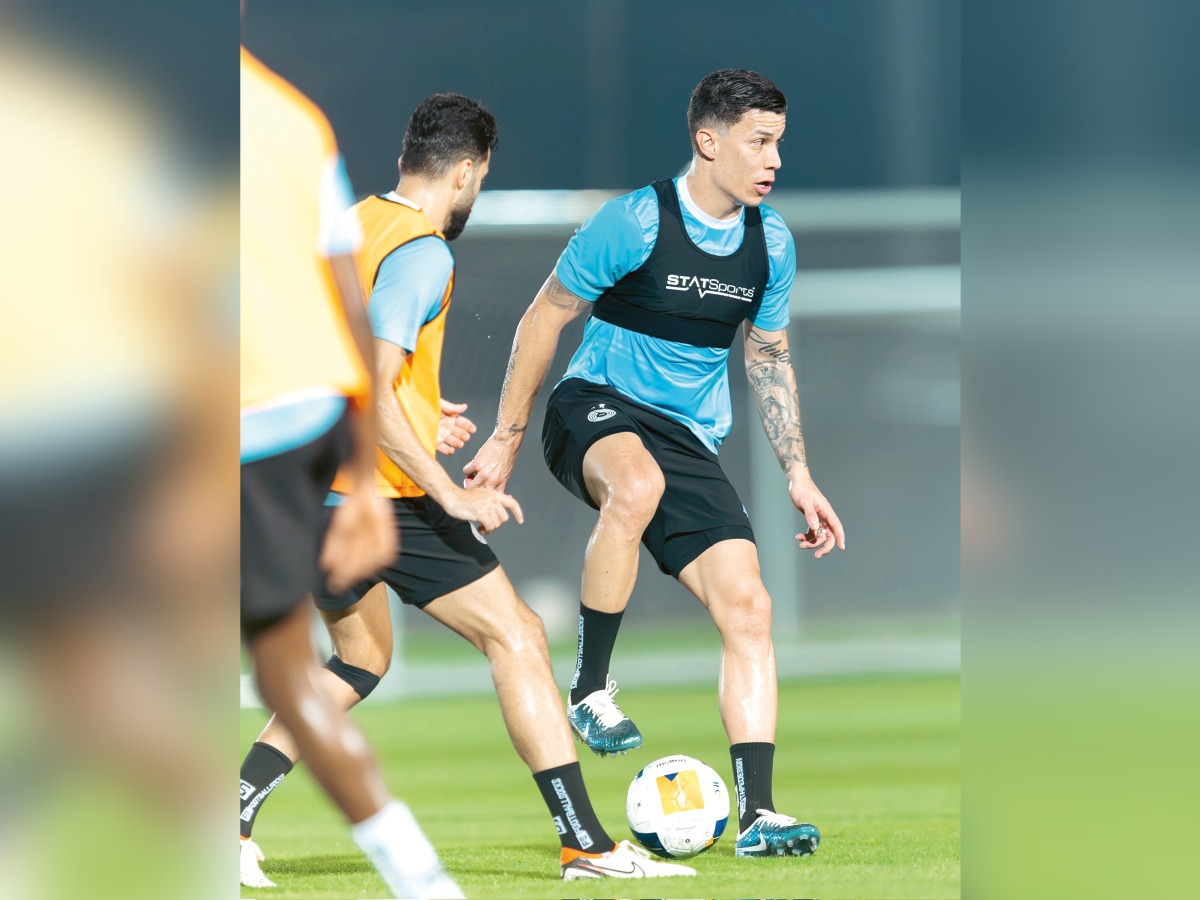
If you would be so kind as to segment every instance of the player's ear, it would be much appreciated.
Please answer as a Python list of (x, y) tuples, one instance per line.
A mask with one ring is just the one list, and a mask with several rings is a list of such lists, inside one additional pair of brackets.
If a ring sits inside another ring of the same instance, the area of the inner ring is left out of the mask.
[(470, 179), (474, 164), (473, 160), (469, 158), (465, 158), (456, 165), (454, 169), (456, 177), (455, 184), (457, 190), (461, 190), (466, 186)]
[(701, 127), (695, 133), (694, 138), (698, 153), (705, 159), (710, 161), (716, 158), (718, 136), (715, 130)]

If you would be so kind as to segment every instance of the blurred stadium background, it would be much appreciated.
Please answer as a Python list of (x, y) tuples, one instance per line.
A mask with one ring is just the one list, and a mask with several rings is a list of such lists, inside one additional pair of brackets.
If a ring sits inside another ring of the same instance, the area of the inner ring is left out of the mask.
[[(684, 170), (690, 157), (685, 115), (689, 91), (706, 72), (725, 66), (755, 68), (774, 80), (789, 98), (789, 126), (780, 178), (770, 200), (795, 233), (799, 269), (792, 298), (791, 340), (799, 374), (805, 430), (814, 476), (847, 525), (849, 551), (818, 563), (797, 551), (791, 537), (800, 525), (745, 386), (737, 348), (730, 361), (736, 424), (720, 455), (755, 524), (765, 577), (776, 604), (776, 648), (782, 677), (839, 673), (957, 671), (959, 660), (959, 10), (946, 2), (763, 2), (748, 13), (728, 3), (608, 0), (503, 4), (467, 0), (448, 10), (392, 2), (261, 1), (248, 4), (243, 36), (246, 46), (317, 101), (332, 121), (358, 194), (389, 191), (408, 114), (429, 93), (453, 89), (483, 101), (501, 123), (501, 145), (467, 231), (454, 245), (458, 271), (443, 367), (444, 396), (468, 404), (481, 435), (444, 464), (456, 474), (492, 427), (515, 324), (576, 227), (606, 199)], [(526, 525), (503, 528), (491, 541), (519, 591), (546, 621), (561, 684), (572, 666), (580, 568), (593, 515), (553, 481), (541, 460), (539, 434), (546, 387), (510, 488), (526, 509)], [(711, 680), (716, 676), (716, 632), (692, 599), (645, 556), (614, 659), (614, 674), (623, 683)], [(397, 619), (396, 663), (377, 695), (490, 690), (485, 662), (470, 647), (418, 613), (404, 609)], [(565, 334), (549, 383), (563, 372), (582, 326)]]

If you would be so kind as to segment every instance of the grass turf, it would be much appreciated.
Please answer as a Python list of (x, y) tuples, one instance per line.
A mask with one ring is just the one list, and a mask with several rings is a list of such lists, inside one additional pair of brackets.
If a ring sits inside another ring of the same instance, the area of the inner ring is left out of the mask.
[[(778, 810), (817, 824), (823, 833), (819, 851), (811, 858), (737, 860), (733, 855), (735, 821), (713, 848), (692, 861), (697, 877), (632, 883), (561, 882), (558, 878), (557, 843), (535, 785), (508, 740), (493, 696), (364, 704), (355, 714), (380, 758), (392, 789), (408, 802), (449, 869), (470, 897), (559, 897), (587, 895), (723, 897), (938, 898), (959, 897), (959, 682), (957, 676), (811, 681), (781, 685), (774, 797)], [(255, 837), (268, 856), (263, 870), (280, 886), (272, 890), (242, 889), (242, 897), (305, 898), (389, 897), (382, 882), (352, 843), (345, 824), (300, 765), (270, 797), (256, 824)], [(621, 705), (647, 736), (645, 747), (626, 756), (603, 760), (581, 752), (584, 775), (596, 809), (614, 840), (630, 837), (623, 817), (627, 783), (642, 765), (667, 754), (686, 753), (711, 764), (730, 782), (727, 744), (711, 687), (670, 690), (628, 690)], [(242, 713), (243, 751), (266, 721), (261, 710)]]

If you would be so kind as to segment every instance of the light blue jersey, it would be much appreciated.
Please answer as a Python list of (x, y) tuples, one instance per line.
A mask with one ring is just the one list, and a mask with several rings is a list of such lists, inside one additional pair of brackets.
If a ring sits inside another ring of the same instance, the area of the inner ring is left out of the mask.
[(447, 286), (454, 269), (453, 256), (445, 241), (433, 234), (405, 244), (388, 255), (381, 264), (368, 306), (368, 311), (374, 337), (394, 343), (411, 353), (415, 350), (421, 328), (436, 317), (441, 310)]
[[(685, 424), (714, 454), (733, 424), (727, 370), (728, 350), (662, 340), (592, 318), (586, 322), (583, 340), (563, 376), (608, 385), (641, 404), (657, 410)], [(564, 287), (580, 298), (592, 303), (627, 274), (640, 268), (650, 256), (658, 234), (659, 208), (653, 185), (607, 202), (577, 230), (559, 259), (554, 273)], [(794, 240), (778, 212), (762, 204), (763, 231), (771, 268), (762, 303), (752, 324), (765, 331), (782, 331), (790, 321), (788, 301), (796, 269)], [(687, 235), (701, 251), (725, 257), (739, 250), (743, 239), (744, 209), (733, 219), (718, 221), (698, 208), (687, 191), (685, 175), (674, 180)]]

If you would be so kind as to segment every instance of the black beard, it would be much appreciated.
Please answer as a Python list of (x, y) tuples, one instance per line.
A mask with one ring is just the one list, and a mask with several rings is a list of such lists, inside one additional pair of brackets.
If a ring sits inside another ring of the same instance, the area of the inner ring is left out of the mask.
[(443, 231), (446, 241), (454, 241), (464, 230), (472, 210), (472, 206), (468, 206), (464, 209), (452, 209), (449, 221)]

